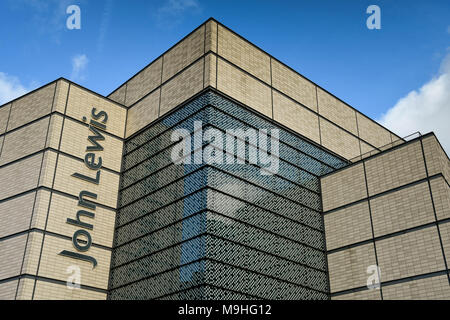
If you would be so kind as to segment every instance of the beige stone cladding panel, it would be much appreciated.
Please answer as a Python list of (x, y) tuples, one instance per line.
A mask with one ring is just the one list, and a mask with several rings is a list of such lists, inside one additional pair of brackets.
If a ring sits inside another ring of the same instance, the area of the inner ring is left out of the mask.
[(6, 104), (8, 105), (1, 106), (0, 109), (0, 134), (3, 134), (6, 130), (8, 120), (10, 111), (11, 104)]
[(318, 116), (313, 112), (279, 93), (275, 91), (273, 93), (273, 107), (274, 119), (284, 125), (298, 133), (318, 143), (320, 143)]
[(450, 266), (450, 224), (448, 221), (445, 223), (439, 224), (439, 228), (441, 236), (443, 246), (445, 255), (446, 256), (447, 266)]
[(37, 191), (36, 199), (34, 203), (34, 209), (31, 223), (31, 227), (39, 229), (44, 230), (46, 224), (50, 199), (50, 191), (43, 189)]
[(179, 43), (173, 48), (163, 55), (163, 70), (162, 81), (164, 82), (189, 65), (204, 54), (204, 50), (205, 48), (204, 43), (205, 27), (201, 26), (195, 31), (186, 38)]
[(336, 252), (328, 255), (328, 265), (330, 281), (331, 293), (366, 286), (368, 277), (367, 268), (372, 265), (376, 265), (376, 261), (374, 251), (374, 247), (372, 243), (363, 245)]
[(324, 215), (325, 230), (327, 250), (330, 250), (366, 240), (372, 237), (369, 209), (367, 201), (365, 201)]
[(0, 241), (0, 280), (5, 279), (19, 275), (21, 270), (25, 247), (27, 239), (27, 234), (23, 234), (11, 238)]
[(126, 129), (126, 137), (128, 137), (139, 130), (158, 118), (158, 114), (160, 94), (160, 87), (158, 89), (137, 103), (128, 110), (128, 113)]
[(260, 79), (261, 80), (270, 85), (271, 82), (270, 77), (270, 56), (232, 32), (219, 25), (218, 50), (218, 54), (227, 60)]
[(49, 147), (58, 150), (61, 136), (61, 132), (63, 123), (63, 116), (59, 114), (53, 114), (50, 119), (50, 125), (48, 133), (46, 147)]
[(271, 91), (270, 87), (251, 77), (230, 64), (219, 58), (218, 65), (218, 78), (217, 89), (224, 92), (226, 94), (261, 113), (271, 118), (272, 114)]
[(122, 85), (122, 86), (118, 88), (118, 89), (108, 96), (108, 98), (118, 103), (125, 105), (125, 98), (127, 89), (127, 85), (125, 84)]
[(60, 284), (43, 281), (37, 281), (36, 286), (34, 297), (34, 300), (106, 300), (107, 296), (106, 293), (96, 291), (82, 288), (72, 289), (68, 288), (65, 284)]
[(374, 228), (374, 233), (376, 237), (429, 223), (435, 220), (433, 208), (427, 181), (419, 184), (377, 197), (370, 200), (372, 216)]
[[(79, 200), (55, 193), (52, 196), (46, 231), (47, 230), (59, 234), (71, 237), (79, 228), (79, 227), (66, 223), (67, 219), (70, 218), (76, 220), (76, 214), (78, 210), (87, 210), (78, 206), (78, 201)], [(115, 212), (98, 206), (95, 211), (89, 210), (87, 211), (95, 213), (95, 218), (81, 217), (82, 222), (93, 224), (93, 229), (89, 231), (93, 243), (108, 247), (112, 247), (113, 236), (115, 220)]]
[(208, 86), (216, 87), (216, 74), (217, 58), (214, 54), (209, 54), (205, 56), (205, 60), (204, 81), (204, 85), (205, 89)]
[(18, 280), (11, 280), (13, 281), (3, 282), (5, 283), (0, 283), (0, 300), (15, 300), (18, 283)]
[(388, 300), (450, 300), (450, 288), (446, 274), (429, 278), (425, 278), (383, 287), (383, 299)]
[(361, 152), (362, 158), (366, 158), (372, 155), (379, 153), (379, 151), (373, 147), (361, 140), (360, 139), (361, 148)]
[(102, 289), (107, 289), (109, 274), (111, 251), (103, 249), (97, 247), (91, 246), (89, 250), (82, 253), (94, 257), (97, 261), (97, 266), (93, 268), (92, 263), (60, 255), (59, 253), (64, 250), (74, 251), (72, 240), (64, 239), (50, 235), (46, 235), (44, 241), (39, 269), (38, 276), (64, 281), (67, 281), (70, 274), (67, 272), (67, 268), (71, 266), (75, 266), (79, 267), (81, 272), (80, 276), (82, 285), (90, 286)]
[(203, 60), (200, 60), (162, 86), (160, 111), (160, 115), (163, 115), (203, 89), (203, 70), (204, 64)]
[(42, 169), (40, 175), (39, 186), (43, 186), (47, 187), (52, 188), (53, 184), (53, 179), (55, 172), (57, 157), (57, 153), (51, 150), (44, 153), (44, 158), (42, 164)]
[(443, 257), (437, 230), (435, 226), (426, 228), (377, 241), (376, 243), (378, 260), (381, 271), (381, 277), (382, 281), (388, 281), (438, 271), (445, 269)]
[(54, 188), (59, 191), (65, 192), (78, 197), (80, 192), (84, 190), (91, 192), (96, 193), (98, 198), (96, 200), (89, 198), (85, 198), (116, 209), (119, 183), (119, 175), (105, 170), (101, 171), (100, 181), (98, 185), (70, 176), (75, 173), (79, 173), (91, 177), (95, 177), (96, 171), (88, 169), (82, 160), (77, 160), (61, 154), (59, 156), (54, 185)]
[(435, 174), (442, 173), (448, 182), (450, 180), (450, 162), (441, 146), (440, 145), (437, 139), (433, 134), (429, 136), (424, 138), (423, 141), (423, 147), (425, 155), (429, 177)]
[(433, 199), (438, 220), (450, 218), (450, 186), (446, 182), (443, 177), (438, 177), (431, 180), (430, 181)]
[(422, 152), (421, 150), (420, 141), (414, 142), (394, 150), (388, 151), (384, 154), (376, 156), (366, 161), (366, 170), (369, 195), (374, 195), (403, 185), (425, 178), (426, 176)]
[(392, 146), (396, 146), (404, 143), (405, 141), (401, 138), (395, 135), (391, 134)]
[(323, 210), (327, 211), (364, 198), (367, 197), (363, 165), (361, 164), (357, 164), (350, 167), (324, 177), (321, 180), (321, 185), (323, 206)]
[(136, 75), (128, 81), (127, 85), (126, 94), (126, 100), (125, 104), (128, 106), (132, 105), (159, 86), (161, 85), (162, 59), (161, 57), (153, 62), (143, 70)]
[(360, 155), (360, 151), (358, 138), (349, 134), (337, 126), (326, 120), (320, 117), (320, 125), (322, 145), (327, 148), (336, 153), (347, 159), (351, 159)]
[(1, 156), (1, 152), (4, 140), (4, 136), (0, 136), (0, 154)]
[(366, 141), (372, 145), (376, 147), (381, 147), (387, 144), (391, 143), (391, 133), (380, 125), (358, 112), (357, 111), (356, 116), (358, 124), (359, 136), (361, 139)]
[(336, 296), (331, 298), (333, 300), (381, 300), (380, 290), (374, 289), (372, 290), (364, 290), (350, 293)]
[(89, 122), (91, 118), (91, 110), (96, 107), (96, 112), (105, 111), (108, 115), (108, 120), (106, 124), (107, 128), (106, 131), (122, 138), (124, 137), (124, 129), (127, 109), (117, 104), (79, 87), (73, 84), (71, 84), (70, 88), (66, 114), (67, 115), (77, 120), (82, 121), (83, 117), (87, 117), (87, 122)]
[(306, 106), (316, 112), (317, 112), (316, 86), (312, 83), (301, 76), (276, 60), (272, 59), (272, 83), (273, 87), (286, 94), (302, 104)]
[(57, 85), (55, 95), (53, 106), (53, 110), (51, 111), (56, 111), (61, 113), (64, 114), (66, 106), (68, 90), (69, 88), (69, 82), (65, 80), (61, 79), (61, 80), (57, 81)]
[(43, 154), (40, 153), (35, 155), (14, 163), (5, 166), (0, 169), (0, 175), (1, 179), (0, 188), (0, 200), (10, 197), (37, 187), (38, 183), (38, 178)]
[[(86, 150), (87, 146), (91, 146), (93, 144), (88, 140), (88, 136), (96, 135), (89, 128), (89, 127), (75, 121), (69, 119), (65, 119), (63, 133), (61, 142), (60, 151), (70, 154), (84, 160), (85, 155), (90, 151)], [(103, 134), (105, 140), (99, 142), (103, 148), (103, 151), (95, 151), (96, 162), (100, 156), (102, 159), (102, 166), (113, 170), (119, 172), (121, 167), (122, 153), (122, 141), (117, 138), (104, 133)]]
[(216, 22), (214, 21), (208, 21), (206, 24), (205, 46), (205, 52), (211, 51), (216, 52), (217, 46), (217, 35), (218, 29), (217, 31), (218, 26)]
[(356, 117), (355, 111), (347, 105), (320, 88), (317, 88), (318, 104), (319, 113), (324, 117), (343, 128), (351, 132), (356, 135), (358, 134), (357, 130)]
[(4, 202), (0, 202), (0, 238), (26, 230), (30, 227), (30, 221), (34, 203), (35, 197), (35, 192), (30, 192), (18, 197), (13, 198)]
[(5, 138), (3, 148), (0, 159), (0, 165), (3, 165), (31, 154), (43, 149), (45, 146), (50, 117), (47, 117), (42, 119), (5, 135)]
[(9, 120), (8, 125), (8, 130), (11, 130), (43, 116), (51, 112), (56, 83), (53, 83), (41, 88), (36, 91), (25, 96), (13, 102)]
[(37, 232), (29, 232), (28, 242), (24, 259), (22, 273), (27, 274), (36, 275), (38, 267), (39, 261), (39, 256), (41, 251), (43, 240), (43, 233)]
[(34, 287), (35, 281), (34, 279), (26, 278), (22, 278), (19, 280), (19, 284), (17, 292), (17, 300), (32, 300)]

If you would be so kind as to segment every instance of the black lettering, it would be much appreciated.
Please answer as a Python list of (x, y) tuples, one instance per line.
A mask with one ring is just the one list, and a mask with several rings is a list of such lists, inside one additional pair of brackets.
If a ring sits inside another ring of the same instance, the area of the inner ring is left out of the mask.
[(96, 120), (99, 120), (99, 118), (104, 117), (101, 121), (106, 124), (107, 120), (108, 120), (108, 116), (106, 112), (105, 111), (101, 111), (96, 114), (96, 108), (92, 108), (91, 112), (91, 116)]
[(99, 162), (95, 163), (95, 159), (96, 155), (93, 153), (87, 153), (85, 156), (84, 161), (87, 167), (93, 170), (96, 170), (101, 168), (102, 164), (102, 156), (98, 157), (98, 161)]
[(101, 171), (99, 169), (96, 173), (96, 177), (95, 178), (89, 177), (85, 175), (79, 173), (75, 173), (71, 175), (74, 177), (97, 185), (99, 184)]
[(78, 205), (92, 210), (95, 210), (96, 206), (96, 204), (91, 201), (87, 200), (84, 199), (84, 196), (91, 197), (89, 198), (97, 199), (97, 194), (87, 191), (81, 191), (79, 195), (79, 198)]
[(93, 126), (92, 125), (88, 128), (96, 135), (92, 136), (93, 135), (88, 136), (88, 140), (92, 143), (92, 146), (87, 146), (86, 150), (89, 151), (103, 151), (103, 147), (96, 141), (101, 141), (105, 140), (104, 136)]
[(76, 215), (76, 219), (72, 219), (68, 218), (67, 219), (66, 223), (77, 226), (85, 228), (91, 230), (93, 229), (93, 225), (81, 221), (80, 217), (83, 216), (94, 218), (95, 216), (95, 214), (91, 212), (83, 210), (79, 210)]
[(93, 268), (95, 268), (97, 266), (97, 262), (95, 258), (82, 254), (65, 250), (64, 250), (59, 253), (59, 255), (60, 255), (68, 257), (75, 259), (77, 259), (89, 262), (93, 264)]

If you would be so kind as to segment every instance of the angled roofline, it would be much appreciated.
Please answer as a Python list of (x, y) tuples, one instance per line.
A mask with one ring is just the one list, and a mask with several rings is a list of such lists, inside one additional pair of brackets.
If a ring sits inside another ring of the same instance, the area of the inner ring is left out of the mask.
[(0, 109), (14, 102), (34, 93), (46, 87), (56, 83), (59, 81), (65, 81), (88, 92), (93, 94), (110, 102), (115, 104), (116, 105), (125, 109), (129, 109), (127, 107), (111, 99), (96, 92), (81, 85), (63, 77), (60, 77), (56, 79), (28, 92), (1, 105), (0, 104)]
[(354, 166), (361, 164), (361, 163), (386, 154), (392, 151), (396, 150), (405, 146), (422, 140), (431, 136), (435, 137), (438, 144), (446, 156), (448, 161), (450, 161), (450, 159), (444, 148), (442, 146), (434, 131), (431, 131), (425, 134), (421, 134), (417, 137), (413, 139), (406, 141), (403, 143), (395, 145), (388, 149), (383, 150), (379, 152), (369, 156), (365, 158), (360, 159), (357, 161), (353, 162), (346, 166), (337, 169), (320, 176), (320, 180), (325, 177), (330, 176), (336, 173), (347, 169)]
[[(355, 108), (346, 102), (313, 81), (301, 74), (297, 71), (272, 55), (264, 50), (233, 30), (223, 24), (212, 17), (210, 17), (172, 46), (144, 67), (123, 83), (117, 88), (113, 91), (107, 95), (108, 97), (123, 87), (124, 84), (135, 78), (138, 74), (151, 65), (176, 46), (192, 34), (198, 30), (210, 21), (214, 21), (219, 25), (229, 31), (243, 40), (253, 46), (267, 55), (272, 59), (276, 61), (303, 78), (322, 90), (329, 94), (336, 99), (352, 109), (356, 112), (361, 114), (372, 122), (386, 130), (391, 134), (400, 139), (404, 141), (402, 137), (399, 136), (387, 128), (360, 111)], [(221, 54), (215, 53), (219, 56)]]

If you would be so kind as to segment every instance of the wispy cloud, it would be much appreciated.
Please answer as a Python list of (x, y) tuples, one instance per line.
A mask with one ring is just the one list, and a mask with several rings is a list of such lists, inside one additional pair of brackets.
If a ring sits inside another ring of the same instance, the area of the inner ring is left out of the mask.
[(23, 85), (22, 85), (18, 78), (7, 74), (0, 71), (0, 105), (12, 100), (28, 92), (30, 90)]
[(31, 9), (29, 18), (34, 28), (39, 34), (47, 36), (53, 41), (60, 44), (62, 33), (65, 29), (67, 16), (66, 9), (69, 5), (73, 3), (73, 0), (14, 0), (9, 2), (11, 8), (17, 10), (23, 10), (24, 7)]
[(401, 136), (405, 136), (416, 131), (423, 133), (434, 131), (447, 153), (450, 153), (450, 55), (450, 51), (442, 61), (440, 69), (437, 75), (424, 84), (420, 89), (411, 91), (404, 97), (399, 100), (396, 104), (383, 115), (379, 121), (381, 124), (389, 128)]
[(201, 12), (201, 6), (197, 0), (166, 0), (162, 6), (157, 9), (155, 16), (158, 27), (173, 27), (178, 24), (181, 23), (185, 15), (189, 13), (193, 14)]
[(102, 18), (100, 25), (99, 34), (97, 42), (97, 51), (101, 53), (103, 50), (105, 38), (108, 30), (112, 12), (112, 8), (113, 2), (112, 0), (106, 0), (103, 11)]
[(74, 56), (72, 59), (72, 70), (70, 78), (73, 81), (82, 81), (86, 79), (86, 71), (89, 60), (85, 54), (81, 54)]

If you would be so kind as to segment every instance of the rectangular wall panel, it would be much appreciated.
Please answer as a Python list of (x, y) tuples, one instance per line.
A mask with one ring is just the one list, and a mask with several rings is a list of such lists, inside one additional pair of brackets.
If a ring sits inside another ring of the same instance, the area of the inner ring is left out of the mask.
[(382, 155), (379, 155), (366, 161), (366, 170), (369, 195), (374, 195), (387, 190), (395, 188), (426, 177), (424, 161), (419, 140), (409, 144), (408, 144), (401, 148), (393, 150)]
[(370, 221), (369, 209), (367, 201), (365, 201), (324, 215), (327, 250), (330, 250), (348, 245), (369, 239), (372, 237)]
[(335, 208), (361, 199), (367, 197), (363, 165), (359, 164), (346, 169), (344, 169), (334, 174), (328, 175), (321, 179), (323, 210), (327, 211)]
[(275, 120), (291, 129), (320, 144), (319, 122), (318, 117), (315, 113), (275, 91), (273, 93), (273, 104), (274, 120)]
[(326, 118), (330, 121), (334, 123), (356, 135), (358, 135), (355, 110), (354, 110), (348, 106), (320, 88), (318, 88), (317, 91), (319, 110), (320, 115)]
[(272, 117), (271, 91), (270, 87), (247, 75), (243, 72), (219, 58), (218, 65), (218, 71), (217, 89), (225, 93), (235, 99), (249, 106), (267, 116)]
[(8, 125), (8, 131), (28, 123), (29, 122), (37, 119), (51, 112), (56, 83), (52, 83), (13, 102)]
[(370, 200), (374, 227), (375, 236), (380, 236), (429, 223), (435, 220), (430, 194), (427, 181), (426, 182), (393, 192), (387, 194)]
[(229, 30), (219, 25), (218, 36), (218, 54), (227, 60), (253, 75), (268, 84), (271, 84), (270, 75), (270, 57), (265, 53)]
[(159, 58), (153, 62), (143, 70), (134, 76), (131, 80), (127, 82), (126, 91), (126, 100), (124, 104), (129, 107), (158, 87), (161, 83), (161, 76), (163, 59)]
[(363, 245), (359, 246), (334, 253), (328, 255), (328, 264), (331, 292), (331, 293), (360, 287), (365, 287), (367, 284), (367, 280), (370, 274), (367, 273), (367, 268), (372, 265), (376, 265), (376, 262), (373, 243)]
[(436, 227), (432, 226), (427, 228), (385, 239), (376, 242), (379, 265), (381, 269), (381, 273), (382, 281), (388, 281), (443, 270), (445, 270), (444, 261)]
[(320, 128), (322, 145), (332, 151), (347, 159), (351, 159), (360, 155), (359, 140), (354, 136), (346, 132), (337, 126), (326, 120), (320, 117)]
[(146, 97), (137, 103), (128, 110), (126, 130), (126, 137), (128, 137), (144, 127), (153, 121), (157, 119), (158, 115), (160, 99), (160, 89), (158, 89)]

